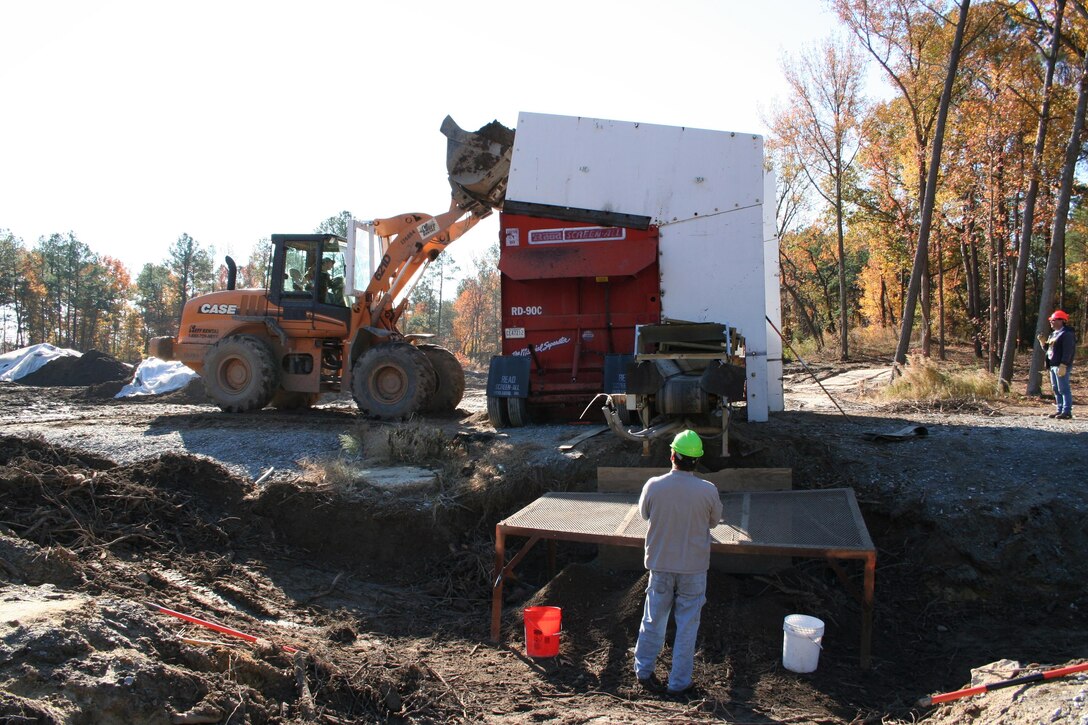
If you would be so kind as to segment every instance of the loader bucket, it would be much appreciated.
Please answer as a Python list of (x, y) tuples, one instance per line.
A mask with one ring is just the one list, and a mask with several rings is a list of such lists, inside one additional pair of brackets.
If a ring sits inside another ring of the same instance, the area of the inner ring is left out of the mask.
[(494, 121), (473, 132), (463, 131), (449, 115), (444, 120), (440, 130), (448, 138), (447, 155), (447, 168), (454, 199), (461, 208), (479, 214), (485, 214), (496, 208), (502, 208), (508, 181), (514, 135), (514, 131)]

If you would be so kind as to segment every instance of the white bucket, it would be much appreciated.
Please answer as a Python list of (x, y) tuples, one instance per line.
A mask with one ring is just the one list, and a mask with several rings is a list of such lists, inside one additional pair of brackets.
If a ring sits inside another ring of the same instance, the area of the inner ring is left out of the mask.
[(783, 666), (788, 670), (798, 673), (809, 673), (815, 671), (817, 667), (825, 625), (821, 619), (805, 615), (793, 614), (785, 617), (783, 625), (784, 636), (783, 641)]

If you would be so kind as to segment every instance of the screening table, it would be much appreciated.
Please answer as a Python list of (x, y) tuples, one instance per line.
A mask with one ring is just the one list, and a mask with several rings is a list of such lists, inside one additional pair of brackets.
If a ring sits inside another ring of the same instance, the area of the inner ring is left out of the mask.
[[(829, 489), (722, 493), (723, 513), (720, 523), (711, 532), (713, 553), (786, 556), (825, 559), (849, 591), (859, 600), (862, 612), (860, 658), (863, 670), (870, 665), (876, 554), (852, 489), (836, 488)], [(544, 495), (496, 525), (491, 630), (492, 642), (500, 640), (503, 581), (539, 540), (547, 540), (553, 548), (557, 540), (634, 547), (643, 547), (648, 523), (638, 514), (638, 493), (578, 493), (554, 492)], [(864, 565), (863, 584), (860, 593), (837, 561), (841, 560), (859, 561)], [(510, 536), (529, 537), (515, 556), (506, 562), (506, 538)], [(554, 549), (549, 550), (549, 562), (554, 564)]]

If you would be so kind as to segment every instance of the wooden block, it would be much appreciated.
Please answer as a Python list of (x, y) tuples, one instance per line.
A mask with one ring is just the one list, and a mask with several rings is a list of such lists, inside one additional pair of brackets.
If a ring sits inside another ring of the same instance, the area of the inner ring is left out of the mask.
[[(792, 468), (731, 468), (712, 473), (697, 473), (696, 475), (715, 484), (721, 492), (792, 490)], [(670, 469), (664, 468), (601, 467), (597, 469), (597, 492), (619, 493), (624, 492), (640, 492), (645, 483), (649, 478), (667, 473)]]
[(568, 451), (572, 449), (579, 443), (608, 430), (608, 426), (595, 426), (584, 431), (565, 442), (559, 446), (559, 451)]

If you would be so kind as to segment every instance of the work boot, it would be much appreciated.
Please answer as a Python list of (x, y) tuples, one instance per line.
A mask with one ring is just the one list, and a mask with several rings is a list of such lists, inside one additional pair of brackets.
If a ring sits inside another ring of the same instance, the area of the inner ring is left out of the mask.
[(696, 695), (694, 682), (686, 687), (680, 690), (667, 689), (666, 693), (669, 698), (682, 702), (692, 699)]
[(1071, 412), (1064, 412), (1054, 416), (1058, 419), (1068, 420), (1073, 418)]
[(1061, 413), (1059, 412), (1055, 412), (1048, 414), (1044, 417), (1052, 419), (1060, 417)]
[(657, 678), (656, 673), (652, 673), (647, 677), (639, 677), (637, 678), (640, 688), (648, 692), (659, 694), (665, 692), (666, 686)]

